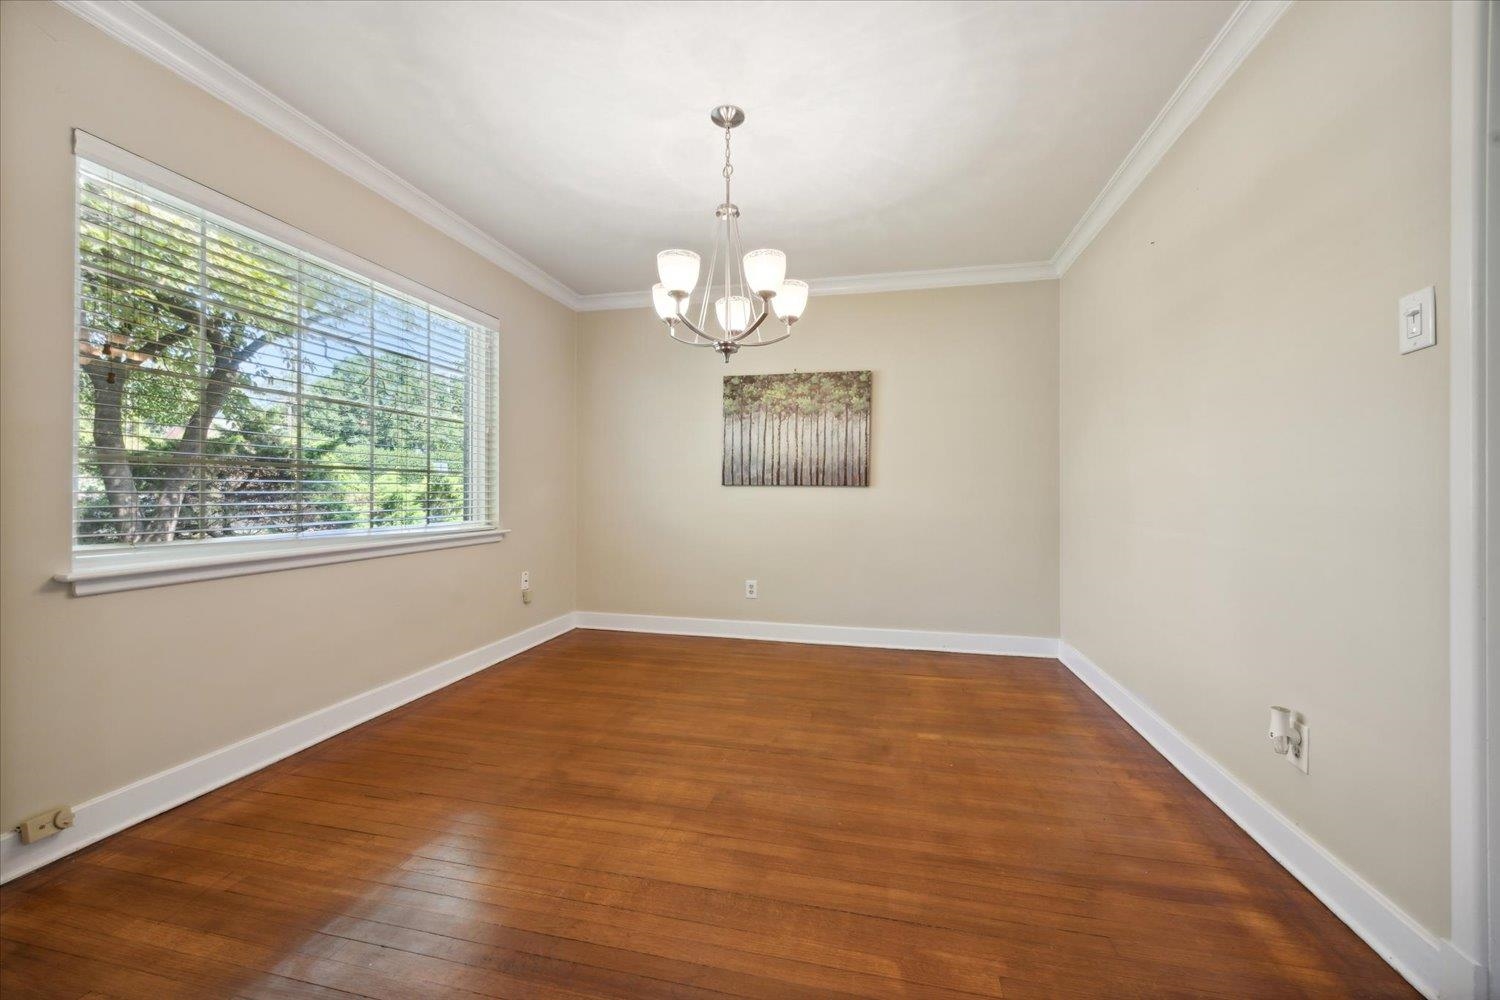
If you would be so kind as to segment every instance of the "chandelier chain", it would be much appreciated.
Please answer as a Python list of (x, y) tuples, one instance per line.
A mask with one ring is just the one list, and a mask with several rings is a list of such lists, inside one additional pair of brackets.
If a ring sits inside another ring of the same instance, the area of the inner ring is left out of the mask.
[(730, 186), (733, 173), (733, 167), (731, 161), (731, 128), (724, 128), (724, 150), (725, 162), (722, 172), (725, 182), (725, 203), (729, 204), (731, 200)]

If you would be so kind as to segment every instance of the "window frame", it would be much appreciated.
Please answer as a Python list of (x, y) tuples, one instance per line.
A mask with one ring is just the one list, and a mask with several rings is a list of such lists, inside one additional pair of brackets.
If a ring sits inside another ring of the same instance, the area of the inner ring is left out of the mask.
[[(71, 458), (69, 471), (70, 527), (70, 568), (54, 577), (78, 596), (495, 542), (510, 533), (502, 523), (499, 501), (500, 324), (493, 316), (338, 247), (77, 128), (73, 134), (74, 217), (72, 242), (74, 275), (70, 345), (72, 371)], [(483, 486), (486, 508), (483, 522), (444, 526), (371, 528), (348, 534), (269, 535), (123, 546), (109, 543), (92, 551), (77, 540), (79, 462), (78, 403), (78, 329), (82, 284), (78, 210), (79, 160), (122, 175), (276, 243), (435, 307), (486, 329), (493, 336), (492, 364), (483, 377), (493, 402), (494, 425), (465, 422), (466, 435), (485, 430)]]

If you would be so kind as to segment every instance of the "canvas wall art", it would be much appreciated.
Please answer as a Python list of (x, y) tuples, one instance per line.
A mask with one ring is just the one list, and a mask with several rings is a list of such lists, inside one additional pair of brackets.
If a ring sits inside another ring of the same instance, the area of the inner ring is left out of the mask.
[(848, 371), (726, 376), (723, 381), (723, 447), (722, 484), (729, 486), (865, 486), (869, 485), (871, 371)]

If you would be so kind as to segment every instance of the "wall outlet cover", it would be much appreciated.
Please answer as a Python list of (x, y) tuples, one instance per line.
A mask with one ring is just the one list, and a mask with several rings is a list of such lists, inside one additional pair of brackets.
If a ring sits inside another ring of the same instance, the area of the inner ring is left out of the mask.
[(1298, 721), (1293, 724), (1294, 729), (1301, 737), (1299, 752), (1295, 755), (1288, 753), (1286, 760), (1305, 774), (1309, 773), (1308, 759), (1309, 755), (1309, 726), (1304, 722)]

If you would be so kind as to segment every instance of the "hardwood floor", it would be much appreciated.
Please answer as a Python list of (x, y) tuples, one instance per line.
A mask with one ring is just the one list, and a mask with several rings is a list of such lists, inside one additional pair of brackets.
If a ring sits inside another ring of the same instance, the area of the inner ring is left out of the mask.
[(29, 997), (612, 997), (1229, 998), (1417, 996), (1396, 974), (1059, 664), (1043, 660), (576, 631), (73, 855), (0, 890), (0, 990), (7, 1000)]

